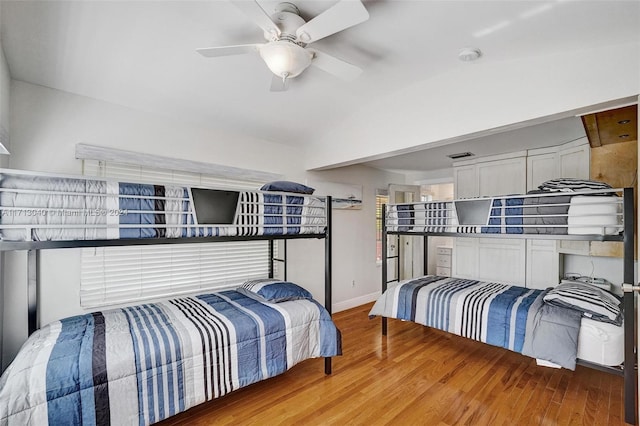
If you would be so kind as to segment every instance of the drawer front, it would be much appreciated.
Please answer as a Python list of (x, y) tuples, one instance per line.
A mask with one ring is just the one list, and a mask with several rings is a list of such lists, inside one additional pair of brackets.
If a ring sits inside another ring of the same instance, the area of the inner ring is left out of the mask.
[(451, 266), (451, 257), (449, 256), (443, 256), (441, 255), (437, 257), (436, 262), (436, 266), (450, 268)]
[(437, 247), (436, 251), (437, 255), (441, 255), (450, 256), (452, 253), (452, 249), (448, 247)]
[(436, 275), (441, 276), (451, 277), (451, 269), (449, 268), (443, 267), (439, 267), (439, 265), (436, 269)]

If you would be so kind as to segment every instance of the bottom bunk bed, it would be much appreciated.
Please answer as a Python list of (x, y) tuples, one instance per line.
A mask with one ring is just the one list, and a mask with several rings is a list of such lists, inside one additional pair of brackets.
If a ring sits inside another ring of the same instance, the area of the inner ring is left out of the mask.
[(316, 357), (331, 357), (341, 354), (341, 336), (326, 309), (312, 298), (308, 292), (292, 283), (249, 282), (238, 289), (175, 299), (77, 316), (54, 322), (40, 329), (27, 340), (14, 361), (0, 378), (0, 425), (49, 424), (92, 424), (143, 425), (155, 423), (203, 402), (220, 397), (234, 390), (282, 373), (304, 360)]
[(370, 317), (379, 316), (410, 321), (511, 350), (573, 370), (578, 358), (596, 364), (615, 366), (622, 364), (624, 360), (622, 318), (619, 299), (609, 292), (587, 284), (581, 286), (561, 284), (553, 289), (541, 290), (481, 281), (429, 275), (395, 284), (389, 287), (376, 302), (370, 312)]

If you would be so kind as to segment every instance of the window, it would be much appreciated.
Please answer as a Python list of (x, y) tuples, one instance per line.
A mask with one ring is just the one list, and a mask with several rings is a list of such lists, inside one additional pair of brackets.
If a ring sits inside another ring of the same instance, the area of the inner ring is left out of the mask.
[(382, 231), (383, 225), (382, 208), (383, 204), (388, 204), (388, 191), (379, 189), (376, 192), (376, 261), (381, 263), (382, 259)]
[[(166, 297), (211, 290), (217, 290), (234, 287), (248, 279), (268, 277), (269, 263), (268, 255), (269, 241), (239, 241), (233, 242), (156, 245), (86, 248), (81, 251), (81, 307), (93, 307), (134, 302), (147, 299)], [(262, 182), (227, 180), (197, 173), (163, 170), (84, 159), (84, 174), (88, 175), (159, 184), (173, 184), (189, 186), (244, 189), (256, 189)]]

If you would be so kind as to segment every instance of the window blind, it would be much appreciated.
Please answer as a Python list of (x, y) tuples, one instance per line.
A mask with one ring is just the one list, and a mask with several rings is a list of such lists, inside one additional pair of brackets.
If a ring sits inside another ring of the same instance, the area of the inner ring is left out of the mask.
[[(269, 268), (268, 241), (239, 241), (230, 242), (84, 248), (81, 255), (81, 277), (80, 300), (81, 306), (88, 308), (167, 297), (234, 287), (246, 280), (267, 277)], [(84, 160), (84, 175), (113, 178), (124, 181), (220, 188), (256, 189), (262, 182), (228, 180), (196, 173), (155, 169), (145, 167), (90, 160)], [(273, 247), (277, 253), (277, 244)]]
[(376, 259), (379, 263), (382, 259), (382, 231), (384, 218), (382, 214), (382, 205), (388, 203), (388, 190), (377, 189), (376, 192)]

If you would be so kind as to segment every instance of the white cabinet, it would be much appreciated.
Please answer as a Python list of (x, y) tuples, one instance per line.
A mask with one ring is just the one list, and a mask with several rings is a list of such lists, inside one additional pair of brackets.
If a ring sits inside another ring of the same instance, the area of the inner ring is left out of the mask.
[(560, 257), (558, 254), (557, 246), (558, 242), (554, 240), (526, 240), (526, 287), (530, 288), (543, 289), (556, 284), (559, 282), (560, 268)]
[(586, 137), (573, 142), (558, 146), (531, 150), (527, 151), (527, 191), (535, 189), (544, 182), (551, 179), (562, 177), (589, 179), (590, 175), (590, 149)]
[(506, 195), (511, 194), (521, 194), (526, 191), (526, 157), (522, 156), (514, 158), (477, 163), (478, 177), (478, 196)]
[(566, 147), (559, 150), (558, 155), (559, 168), (560, 168), (558, 177), (570, 177), (584, 179), (590, 179), (590, 147), (588, 144), (574, 147)]
[(521, 151), (515, 153), (481, 158), (454, 163), (454, 195), (456, 199), (482, 196), (505, 195), (526, 192), (526, 151)]
[(526, 255), (524, 239), (472, 238), (456, 238), (452, 260), (454, 267), (453, 276), (461, 278), (474, 279), (493, 282), (500, 282), (517, 285), (525, 286), (525, 275)]
[[(547, 180), (562, 177), (589, 178), (590, 148), (586, 138), (559, 146), (519, 152), (505, 155), (481, 158), (454, 163), (454, 178), (455, 198), (461, 198), (513, 194), (521, 194), (534, 189)], [(563, 251), (563, 244), (571, 244), (567, 249), (573, 252), (588, 252), (588, 242), (564, 241), (547, 240), (455, 238), (452, 256), (452, 276), (502, 282), (523, 285), (532, 288), (545, 288), (558, 282), (560, 271), (560, 261), (559, 252)]]
[[(456, 277), (525, 284), (525, 259), (524, 240), (502, 239), (455, 238), (452, 261), (452, 275)], [(470, 160), (454, 164), (454, 184), (455, 198), (516, 194), (526, 192), (526, 151), (516, 153)]]
[[(554, 147), (531, 150), (527, 152), (527, 190), (537, 189), (539, 185), (548, 180), (560, 177), (586, 179), (590, 179), (590, 147), (586, 138), (582, 138), (573, 142)], [(560, 240), (556, 247), (556, 252), (576, 254), (589, 255), (590, 241), (580, 241)], [(537, 279), (528, 276), (528, 281)], [(537, 265), (533, 266), (532, 271), (537, 270)]]
[(479, 192), (478, 181), (478, 172), (475, 164), (466, 165), (454, 167), (454, 194), (455, 198), (464, 198), (477, 197)]
[(454, 244), (452, 254), (452, 276), (460, 278), (478, 279), (478, 238), (454, 238)]
[(478, 253), (478, 279), (485, 281), (507, 283), (521, 286), (525, 286), (525, 276), (526, 254), (525, 245), (526, 241), (523, 239), (500, 239), (488, 238), (479, 240)]
[(436, 275), (443, 276), (451, 277), (452, 253), (452, 247), (437, 247), (436, 252)]
[(551, 152), (542, 152), (538, 154), (527, 156), (527, 191), (534, 190), (544, 182), (559, 176), (558, 154), (554, 148)]

